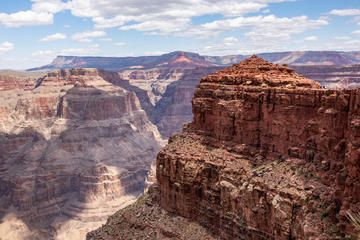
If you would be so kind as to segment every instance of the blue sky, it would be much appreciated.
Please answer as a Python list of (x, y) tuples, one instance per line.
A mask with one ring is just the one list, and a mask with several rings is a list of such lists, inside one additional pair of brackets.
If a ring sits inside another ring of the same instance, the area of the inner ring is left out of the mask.
[(129, 56), (156, 55), (177, 50), (197, 52), (204, 55), (217, 55), (248, 54), (264, 52), (319, 50), (360, 51), (360, 0), (173, 0), (130, 0), (2, 0), (0, 10), (0, 69), (25, 69), (50, 63), (57, 55), (88, 56)]

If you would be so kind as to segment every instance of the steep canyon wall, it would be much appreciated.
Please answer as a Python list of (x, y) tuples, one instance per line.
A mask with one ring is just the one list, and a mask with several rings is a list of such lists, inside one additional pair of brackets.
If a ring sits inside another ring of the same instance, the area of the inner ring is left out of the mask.
[(343, 237), (351, 232), (352, 228), (346, 218), (346, 210), (360, 211), (359, 180), (360, 167), (359, 134), (359, 110), (360, 92), (356, 90), (344, 90), (340, 91), (320, 89), (319, 84), (294, 73), (292, 69), (268, 63), (256, 57), (252, 58), (210, 76), (203, 78), (197, 88), (192, 102), (194, 117), (193, 121), (185, 126), (183, 132), (170, 138), (169, 143), (158, 155), (157, 164), (157, 175), (160, 192), (160, 203), (166, 210), (197, 221), (221, 237), (227, 239), (331, 239)]
[(3, 89), (0, 96), (0, 214), (2, 221), (0, 225), (1, 239), (83, 239), (87, 232), (100, 226), (115, 211), (135, 200), (144, 190), (146, 177), (151, 164), (160, 148), (161, 139), (156, 127), (149, 121), (135, 93), (127, 90), (111, 83), (119, 74), (95, 69), (72, 69), (52, 72), (38, 81), (35, 88), (25, 91), (22, 86)]

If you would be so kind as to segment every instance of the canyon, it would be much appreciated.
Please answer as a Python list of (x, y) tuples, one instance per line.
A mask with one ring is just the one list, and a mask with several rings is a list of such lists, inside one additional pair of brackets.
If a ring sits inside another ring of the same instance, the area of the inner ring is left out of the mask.
[[(183, 123), (192, 120), (191, 101), (194, 90), (200, 79), (221, 69), (245, 59), (247, 55), (213, 56), (203, 56), (195, 53), (178, 51), (156, 56), (132, 57), (83, 57), (59, 56), (50, 64), (42, 67), (31, 69), (30, 74), (42, 70), (65, 69), (76, 67), (95, 67), (118, 72), (123, 84), (136, 93), (143, 108), (146, 112), (151, 122), (157, 126), (163, 138), (166, 139), (173, 134), (179, 132)], [(360, 57), (360, 52), (305, 51), (300, 52), (262, 53), (258, 55), (268, 61), (280, 64), (286, 64), (294, 68), (297, 73), (321, 83), (323, 87), (334, 89), (341, 88), (356, 88), (360, 83), (360, 73), (359, 69)]]
[[(202, 79), (196, 89), (192, 101), (193, 120), (183, 126), (182, 132), (171, 136), (167, 145), (157, 155), (156, 169), (157, 185), (137, 202), (113, 215), (100, 229), (87, 234), (87, 239), (123, 239), (130, 236), (142, 236), (141, 239), (169, 239), (352, 239), (356, 239), (356, 232), (346, 218), (346, 211), (355, 212), (360, 211), (359, 178), (360, 171), (359, 160), (360, 114), (359, 110), (360, 90), (328, 90), (320, 88), (320, 84), (295, 73), (293, 69), (270, 63), (256, 56), (248, 59)], [(164, 224), (166, 218), (172, 224)], [(175, 230), (177, 225), (183, 230)]]
[[(126, 208), (110, 218), (111, 224), (103, 227), (115, 235), (119, 233), (113, 224), (119, 224), (119, 218), (127, 219), (122, 228), (123, 233), (151, 239), (156, 234), (160, 239), (173, 236), (179, 239), (218, 239), (220, 234), (212, 228), (222, 229), (223, 238), (254, 239), (280, 239), (292, 236), (301, 239), (313, 237), (321, 231), (324, 237), (350, 234), (352, 227), (345, 224), (345, 210), (358, 210), (357, 198), (348, 196), (356, 192), (356, 149), (357, 130), (355, 109), (357, 102), (356, 90), (331, 90), (338, 88), (356, 88), (360, 81), (358, 52), (295, 52), (258, 54), (279, 64), (288, 63), (292, 68), (272, 65), (257, 58), (212, 75), (225, 67), (246, 58), (242, 55), (213, 57), (184, 52), (175, 52), (159, 56), (118, 58), (80, 57), (57, 57), (52, 64), (28, 72), (0, 71), (0, 200), (1, 212), (0, 235), (3, 239), (83, 239), (86, 233), (100, 227), (111, 214), (135, 201), (156, 177), (147, 174), (157, 168), (159, 185), (137, 203)], [(161, 170), (154, 163), (157, 154), (169, 137), (169, 145), (157, 156), (165, 167)], [(102, 229), (89, 235), (95, 239), (107, 236)], [(280, 222), (286, 222), (285, 226), (275, 227), (277, 234), (268, 230)], [(235, 196), (241, 194), (251, 200), (248, 204)], [(294, 73), (293, 69), (306, 77), (316, 80), (319, 84)], [(235, 224), (238, 230), (224, 230)], [(307, 227), (299, 226), (296, 221), (303, 221)], [(136, 225), (139, 229), (125, 230), (130, 226)], [(265, 222), (268, 229), (257, 228)], [(244, 225), (254, 229), (250, 234)], [(236, 209), (239, 205), (243, 209), (241, 214)], [(322, 221), (308, 220), (319, 217)], [(264, 220), (269, 214), (274, 217)], [(176, 197), (178, 205), (172, 203)], [(166, 210), (176, 214), (170, 216)], [(106, 70), (87, 67), (100, 67)]]
[(0, 200), (1, 212), (0, 235), (2, 239), (84, 239), (86, 233), (100, 226), (114, 212), (134, 201), (143, 192), (150, 166), (163, 142), (157, 129), (148, 119), (135, 93), (115, 84), (119, 74), (95, 69), (72, 69), (52, 72), (34, 82), (33, 87), (23, 87), (27, 84), (23, 79), (12, 77), (0, 77), (1, 88), (0, 95)]

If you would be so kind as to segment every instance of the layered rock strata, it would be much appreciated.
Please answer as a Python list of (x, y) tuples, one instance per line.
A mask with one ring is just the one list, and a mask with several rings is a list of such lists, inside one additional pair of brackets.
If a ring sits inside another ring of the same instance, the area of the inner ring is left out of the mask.
[(196, 90), (192, 103), (194, 118), (192, 122), (184, 126), (183, 132), (170, 138), (169, 143), (157, 156), (157, 177), (159, 188), (161, 206), (166, 210), (197, 221), (223, 239), (336, 239), (352, 235), (353, 228), (346, 219), (346, 210), (360, 211), (359, 178), (360, 157), (359, 142), (359, 121), (360, 92), (356, 90), (347, 90), (337, 91), (320, 89), (319, 84), (294, 73), (292, 69), (269, 63), (255, 56), (202, 79)]
[(0, 213), (2, 219), (10, 219), (0, 223), (0, 233), (5, 233), (9, 235), (1, 235), (1, 239), (13, 239), (15, 235), (20, 239), (83, 239), (87, 232), (100, 226), (111, 214), (135, 200), (144, 191), (146, 177), (151, 164), (160, 148), (161, 139), (156, 127), (149, 121), (135, 93), (124, 89), (111, 83), (118, 74), (95, 69), (75, 69), (52, 72), (40, 79), (33, 90), (27, 91), (20, 89), (1, 91), (0, 100)]

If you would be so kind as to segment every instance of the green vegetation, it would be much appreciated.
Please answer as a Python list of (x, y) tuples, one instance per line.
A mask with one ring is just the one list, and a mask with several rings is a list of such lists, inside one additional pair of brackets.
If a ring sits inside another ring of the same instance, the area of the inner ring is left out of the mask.
[(326, 96), (330, 96), (333, 92), (333, 91), (329, 89), (327, 90), (326, 90), (325, 94)]

